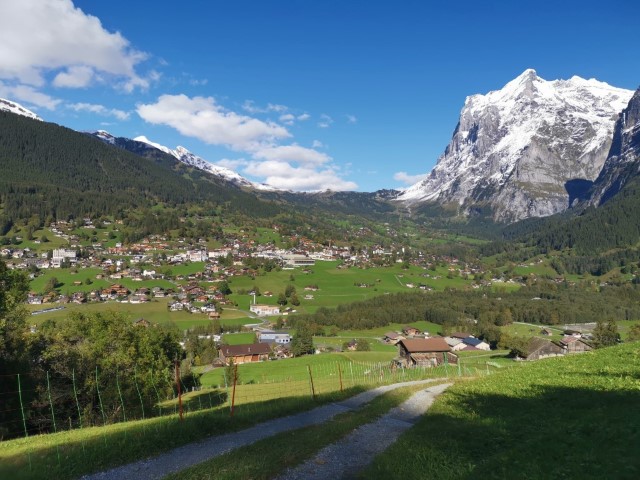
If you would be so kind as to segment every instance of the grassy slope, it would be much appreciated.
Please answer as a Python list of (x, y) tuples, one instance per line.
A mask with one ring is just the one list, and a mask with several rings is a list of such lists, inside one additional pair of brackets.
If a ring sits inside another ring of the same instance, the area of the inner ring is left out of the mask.
[(364, 478), (443, 479), (482, 478), (510, 478), (533, 479), (556, 478), (640, 478), (640, 374), (640, 344), (632, 343), (587, 354), (547, 360), (507, 370), (480, 380), (458, 384), (443, 394), (426, 416), (396, 444), (383, 454), (365, 474)]

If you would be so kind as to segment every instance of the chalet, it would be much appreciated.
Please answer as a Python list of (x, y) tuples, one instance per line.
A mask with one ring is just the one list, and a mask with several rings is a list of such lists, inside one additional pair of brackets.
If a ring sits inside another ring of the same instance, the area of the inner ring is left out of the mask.
[(276, 358), (279, 359), (284, 359), (293, 357), (293, 355), (289, 346), (290, 345), (284, 344), (277, 344), (274, 348), (273, 352)]
[(553, 334), (553, 332), (548, 328), (545, 327), (541, 329), (540, 334), (543, 335), (548, 336), (552, 336)]
[(400, 340), (404, 340), (406, 338), (405, 337), (397, 333), (393, 332), (387, 332), (383, 337), (383, 341), (388, 344), (392, 345), (396, 345)]
[(572, 336), (565, 336), (558, 342), (564, 351), (565, 354), (582, 353), (593, 350), (593, 346), (586, 342), (583, 338), (579, 338)]
[(451, 347), (452, 351), (459, 351), (463, 349), (467, 346), (461, 339), (457, 338), (449, 337), (445, 337), (445, 340), (447, 344)]
[(211, 320), (220, 319), (221, 317), (221, 316), (220, 312), (216, 311), (212, 311), (208, 313), (208, 318)]
[(400, 366), (409, 368), (416, 367), (430, 367), (450, 363), (457, 364), (458, 360), (457, 355), (451, 353), (451, 348), (442, 337), (433, 337), (426, 339), (406, 339), (398, 342), (399, 352), (399, 357), (395, 360)]
[(232, 358), (235, 365), (238, 364), (264, 361), (268, 360), (271, 349), (269, 345), (265, 343), (257, 343), (253, 344), (233, 345), (226, 345), (221, 347), (219, 353), (220, 359), (227, 365)]
[(524, 360), (531, 361), (563, 355), (563, 348), (559, 345), (553, 342), (537, 337), (532, 337), (527, 344), (526, 353)]
[(130, 291), (125, 287), (119, 284), (112, 284), (112, 285), (102, 290), (101, 297), (108, 298), (112, 298), (123, 297), (129, 295)]
[(462, 342), (467, 346), (473, 347), (479, 350), (489, 351), (490, 350), (490, 346), (488, 343), (474, 337), (468, 337), (462, 340)]
[(414, 327), (410, 326), (405, 326), (402, 331), (404, 335), (409, 336), (409, 337), (418, 335), (421, 333), (420, 330)]
[(276, 315), (280, 314), (280, 308), (277, 306), (261, 304), (251, 304), (250, 307), (250, 311), (255, 314), (259, 316), (263, 316)]
[(184, 293), (188, 295), (199, 296), (204, 294), (204, 289), (201, 287), (197, 285), (191, 285), (184, 288)]
[(346, 345), (347, 350), (352, 351), (358, 350), (357, 349), (358, 344), (357, 340), (354, 339), (354, 340), (347, 342)]
[(467, 332), (452, 332), (449, 336), (449, 337), (454, 338), (456, 338), (460, 340), (465, 340), (463, 339), (473, 336)]

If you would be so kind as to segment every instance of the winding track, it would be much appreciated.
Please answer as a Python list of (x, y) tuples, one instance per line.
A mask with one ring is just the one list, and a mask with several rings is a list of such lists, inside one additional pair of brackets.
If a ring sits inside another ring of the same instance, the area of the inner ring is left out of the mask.
[[(123, 480), (127, 479), (146, 480), (159, 479), (224, 454), (235, 449), (283, 432), (326, 422), (338, 414), (359, 408), (382, 394), (400, 387), (432, 383), (437, 380), (425, 380), (399, 383), (380, 387), (362, 393), (339, 403), (325, 405), (306, 412), (271, 420), (241, 431), (213, 437), (177, 448), (156, 457), (135, 462), (106, 471), (82, 477), (83, 480)], [(334, 479), (341, 478), (367, 465), (375, 455), (393, 443), (402, 432), (410, 427), (416, 419), (426, 411), (437, 395), (450, 385), (446, 384), (435, 386), (419, 392), (375, 422), (361, 426), (342, 440), (323, 449), (316, 458), (330, 459), (324, 463), (327, 467), (320, 469), (317, 460), (306, 463), (294, 470), (284, 472), (279, 478), (284, 479), (330, 478)], [(309, 465), (317, 472), (325, 471), (324, 476), (308, 476)]]

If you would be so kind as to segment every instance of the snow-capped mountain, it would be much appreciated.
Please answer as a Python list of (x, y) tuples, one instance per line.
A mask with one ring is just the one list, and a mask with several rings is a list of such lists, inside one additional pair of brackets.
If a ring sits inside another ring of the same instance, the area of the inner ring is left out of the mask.
[(221, 166), (215, 165), (194, 154), (182, 146), (178, 146), (172, 150), (165, 146), (151, 141), (144, 136), (140, 136), (133, 139), (135, 141), (144, 143), (176, 158), (181, 162), (220, 177), (239, 186), (252, 188), (262, 190), (276, 190), (267, 185), (252, 182), (230, 169)]
[(620, 113), (616, 122), (610, 151), (602, 170), (591, 188), (591, 194), (587, 204), (598, 206), (605, 202), (619, 192), (630, 179), (640, 175), (640, 87), (635, 93), (626, 108)]
[(406, 189), (397, 199), (406, 203), (432, 202), (457, 205), (461, 212), (468, 213), (474, 208), (490, 207), (495, 220), (511, 222), (530, 217), (546, 216), (568, 209), (570, 200), (569, 187), (575, 180), (594, 181), (602, 168), (610, 147), (615, 120), (634, 93), (629, 90), (616, 88), (594, 79), (588, 80), (575, 76), (568, 80), (547, 81), (537, 76), (534, 70), (529, 69), (497, 91), (467, 97), (451, 141), (426, 179)]
[[(144, 136), (139, 136), (132, 140), (144, 148), (152, 148), (158, 150), (175, 158), (181, 162), (214, 175), (234, 184), (241, 187), (246, 187), (258, 190), (269, 191), (273, 191), (278, 190), (268, 185), (252, 182), (230, 169), (210, 163), (181, 146), (171, 149), (165, 146), (150, 140)], [(91, 134), (105, 142), (114, 145), (123, 146), (118, 138), (103, 130), (99, 130), (91, 133)], [(128, 146), (124, 148), (130, 149)]]
[(0, 98), (0, 111), (6, 111), (27, 117), (33, 119), (43, 121), (38, 115), (19, 104), (15, 102), (8, 100)]

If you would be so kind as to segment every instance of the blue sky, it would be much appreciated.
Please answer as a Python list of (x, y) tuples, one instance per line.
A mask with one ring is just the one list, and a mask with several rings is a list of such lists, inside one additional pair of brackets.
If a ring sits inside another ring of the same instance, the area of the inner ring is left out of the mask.
[(634, 0), (613, 1), (457, 2), (393, 1), (233, 1), (199, 0), (142, 2), (114, 0), (0, 0), (0, 97), (14, 100), (36, 111), (42, 118), (79, 130), (104, 129), (118, 136), (143, 136), (174, 149), (179, 144), (206, 159), (232, 168), (248, 178), (295, 190), (350, 189), (365, 191), (406, 186), (431, 169), (450, 139), (466, 96), (498, 89), (529, 67), (548, 80), (579, 75), (633, 90), (640, 85), (637, 20), (640, 8)]

